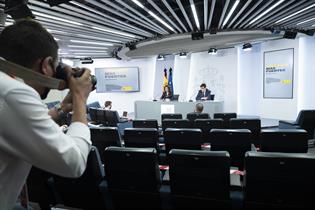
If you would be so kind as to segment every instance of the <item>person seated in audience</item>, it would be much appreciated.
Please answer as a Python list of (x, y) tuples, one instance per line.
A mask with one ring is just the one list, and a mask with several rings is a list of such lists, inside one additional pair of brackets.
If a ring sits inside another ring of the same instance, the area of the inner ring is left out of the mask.
[(204, 108), (202, 103), (197, 103), (195, 106), (195, 108), (193, 112), (188, 113), (188, 115), (202, 114), (201, 113), (203, 112), (203, 108)]
[(202, 113), (203, 112), (203, 108), (204, 108), (202, 103), (197, 103), (195, 106), (195, 111), (193, 112), (198, 113)]
[[(91, 146), (90, 131), (87, 125), (86, 112), (86, 102), (92, 87), (90, 70), (86, 69), (81, 77), (72, 76), (73, 71), (71, 67), (65, 67), (68, 74), (68, 85), (70, 92), (62, 102), (60, 108), (53, 108), (49, 110), (41, 100), (46, 98), (50, 89), (40, 85), (33, 80), (22, 80), (11, 74), (9, 75), (0, 71), (0, 166), (0, 210), (12, 210), (19, 195), (32, 166), (35, 166), (46, 171), (62, 176), (71, 177), (80, 177), (85, 170), (88, 156)], [(37, 22), (32, 20), (20, 20), (11, 25), (4, 28), (0, 35), (0, 57), (29, 69), (35, 72), (52, 78), (56, 78), (56, 69), (58, 61), (58, 45), (51, 34)], [(73, 110), (72, 121), (65, 135), (54, 120), (58, 120), (61, 116)]]
[(200, 86), (200, 90), (199, 90), (197, 95), (196, 98), (197, 101), (204, 100), (210, 100), (211, 98), (211, 92), (210, 90), (206, 88), (206, 84), (204, 83), (203, 82)]
[(169, 86), (164, 86), (164, 89), (161, 97), (159, 98), (162, 100), (169, 100), (169, 101), (173, 98), (173, 94), (170, 89)]
[(104, 105), (104, 109), (107, 110), (111, 110), (112, 106), (112, 101), (105, 101)]

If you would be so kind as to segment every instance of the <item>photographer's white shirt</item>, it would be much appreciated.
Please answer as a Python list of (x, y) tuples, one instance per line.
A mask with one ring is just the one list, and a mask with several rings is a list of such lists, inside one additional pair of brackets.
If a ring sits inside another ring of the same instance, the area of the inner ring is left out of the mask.
[(84, 172), (91, 145), (89, 128), (85, 124), (78, 122), (74, 122), (69, 126), (67, 134), (64, 134), (48, 114), (48, 110), (45, 104), (41, 100), (39, 94), (31, 87), (8, 76), (7, 74), (0, 72), (0, 210), (11, 210), (14, 205), (23, 185), (25, 182), (32, 165), (45, 170), (62, 176), (71, 177), (78, 177)]

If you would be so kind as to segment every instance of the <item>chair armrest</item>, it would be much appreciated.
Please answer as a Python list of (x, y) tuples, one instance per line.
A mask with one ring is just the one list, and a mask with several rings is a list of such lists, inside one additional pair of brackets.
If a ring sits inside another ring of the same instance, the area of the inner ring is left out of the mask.
[(279, 123), (279, 128), (290, 129), (295, 129), (300, 128), (298, 124), (297, 125), (296, 121), (286, 121), (280, 120)]

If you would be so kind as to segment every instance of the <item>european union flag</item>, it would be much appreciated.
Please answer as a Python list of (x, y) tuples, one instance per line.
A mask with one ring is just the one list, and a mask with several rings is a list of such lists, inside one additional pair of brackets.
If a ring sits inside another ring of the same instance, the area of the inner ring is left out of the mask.
[(170, 89), (171, 93), (174, 93), (173, 88), (172, 73), (172, 68), (169, 69), (169, 70), (168, 85)]

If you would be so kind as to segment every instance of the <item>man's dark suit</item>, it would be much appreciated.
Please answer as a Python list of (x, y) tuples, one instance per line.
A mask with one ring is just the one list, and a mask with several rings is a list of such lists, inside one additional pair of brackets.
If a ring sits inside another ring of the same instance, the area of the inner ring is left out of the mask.
[[(197, 97), (196, 95), (196, 100), (210, 100), (211, 91), (208, 89), (207, 88), (204, 94), (200, 89), (198, 92)], [(207, 99), (200, 99), (204, 97), (207, 97)]]

